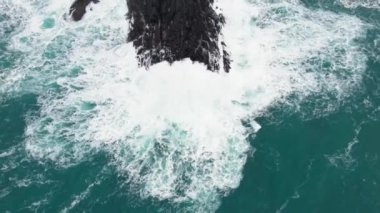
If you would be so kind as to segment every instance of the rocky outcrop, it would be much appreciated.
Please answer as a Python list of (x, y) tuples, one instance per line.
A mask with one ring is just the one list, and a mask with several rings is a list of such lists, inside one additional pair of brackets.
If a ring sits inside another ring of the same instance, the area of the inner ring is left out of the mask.
[(94, 3), (98, 3), (100, 1), (98, 0), (75, 0), (75, 2), (71, 5), (70, 10), (69, 12), (73, 20), (77, 21), (81, 20), (86, 12), (86, 9), (88, 5), (92, 2)]
[[(164, 61), (171, 63), (187, 58), (205, 64), (209, 70), (217, 72), (222, 69), (228, 73), (230, 69), (230, 58), (224, 42), (220, 41), (222, 28), (225, 22), (224, 17), (213, 9), (214, 0), (127, 0), (128, 10), (127, 18), (131, 27), (128, 37), (128, 42), (132, 42), (137, 52), (137, 57), (140, 65), (148, 68), (152, 65)], [(97, 3), (99, 0), (76, 0), (70, 8), (72, 18), (77, 21), (81, 19), (86, 11), (86, 6), (91, 2)]]
[(227, 52), (219, 49), (219, 44), (223, 44), (219, 40), (224, 20), (223, 16), (215, 12), (213, 8), (213, 0), (127, 0), (128, 7), (129, 11), (127, 16), (131, 25), (131, 30), (128, 37), (128, 41), (132, 42), (136, 48), (139, 61), (141, 65), (148, 67), (149, 65), (164, 61), (171, 63), (186, 58), (206, 64), (208, 69), (212, 71), (216, 71), (220, 70), (220, 63), (222, 55), (224, 60), (224, 71), (229, 72), (229, 58)]

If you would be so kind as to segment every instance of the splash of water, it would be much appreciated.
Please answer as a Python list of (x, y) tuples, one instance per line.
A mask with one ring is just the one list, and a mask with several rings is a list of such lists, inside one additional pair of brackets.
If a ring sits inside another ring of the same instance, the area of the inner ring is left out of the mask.
[[(227, 195), (230, 190), (237, 188), (242, 178), (242, 169), (252, 148), (246, 138), (261, 128), (254, 119), (264, 113), (267, 108), (277, 103), (286, 103), (292, 95), (291, 105), (296, 108), (298, 103), (314, 94), (319, 94), (321, 102), (343, 100), (360, 82), (365, 68), (366, 56), (355, 41), (365, 33), (366, 27), (359, 19), (346, 15), (317, 10), (309, 10), (297, 1), (237, 1), (219, 0), (219, 5), (228, 21), (223, 33), (231, 51), (233, 60), (231, 73), (227, 75), (208, 72), (203, 65), (186, 60), (170, 65), (163, 63), (151, 67), (149, 72), (138, 68), (133, 47), (125, 43), (128, 27), (124, 17), (126, 9), (124, 0), (103, 1), (93, 6), (80, 23), (72, 23), (63, 19), (71, 2), (53, 1), (3, 1), (10, 7), (26, 11), (24, 16), (14, 16), (10, 19), (23, 22), (22, 30), (11, 37), (9, 48), (23, 52), (24, 61), (3, 75), (4, 82), (13, 82), (0, 87), (2, 93), (18, 93), (33, 92), (39, 96), (38, 102), (41, 108), (38, 115), (29, 116), (26, 132), (26, 148), (31, 157), (42, 162), (50, 161), (61, 167), (68, 167), (84, 160), (94, 152), (102, 151), (109, 154), (110, 160), (138, 191), (142, 198), (152, 197), (159, 200), (167, 200), (175, 204), (187, 203), (192, 211), (215, 211), (219, 205), (221, 197)], [(243, 125), (243, 120), (251, 125)]]

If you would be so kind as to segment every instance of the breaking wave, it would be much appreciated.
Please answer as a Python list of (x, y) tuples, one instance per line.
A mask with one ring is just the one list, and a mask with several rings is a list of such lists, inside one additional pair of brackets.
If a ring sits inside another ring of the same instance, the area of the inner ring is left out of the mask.
[(320, 113), (328, 113), (350, 94), (361, 82), (367, 59), (359, 44), (361, 38), (365, 36), (367, 26), (360, 20), (352, 16), (320, 10), (310, 10), (297, 1), (219, 0), (218, 4), (226, 17), (227, 22), (223, 35), (231, 51), (233, 62), (230, 74), (208, 72), (204, 65), (186, 60), (172, 64), (162, 63), (151, 67), (150, 71), (138, 68), (134, 48), (125, 42), (128, 29), (124, 16), (126, 12), (125, 0), (103, 1), (93, 6), (82, 22), (74, 23), (64, 18), (71, 2), (55, 1), (0, 0), (2, 6), (11, 11), (23, 11), (21, 15), (17, 12), (9, 12), (6, 23), (20, 27), (8, 40), (7, 48), (22, 55), (22, 62), (0, 72), (0, 91), (3, 95), (29, 93), (37, 94), (40, 110), (38, 115), (28, 115), (25, 146), (31, 157), (42, 162), (52, 162), (65, 169), (82, 161), (94, 153), (103, 152), (108, 153), (110, 165), (115, 165), (121, 175), (127, 177), (128, 183), (138, 189), (137, 193), (142, 199), (151, 198), (170, 201), (173, 205), (186, 204), (187, 211), (216, 211), (222, 197), (238, 186), (243, 176), (242, 171), (246, 161), (253, 149), (247, 138), (253, 136), (261, 128), (255, 119), (276, 103), (289, 105), (294, 111), (303, 100), (316, 96), (321, 104), (314, 109)]

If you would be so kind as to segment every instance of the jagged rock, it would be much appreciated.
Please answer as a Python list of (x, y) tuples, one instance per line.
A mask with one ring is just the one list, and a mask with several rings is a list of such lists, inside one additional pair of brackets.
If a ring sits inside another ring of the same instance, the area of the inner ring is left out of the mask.
[[(131, 29), (128, 35), (128, 42), (132, 42), (137, 52), (137, 57), (140, 65), (147, 68), (151, 65), (164, 61), (171, 63), (187, 58), (205, 64), (210, 71), (219, 71), (222, 65), (225, 72), (229, 72), (230, 68), (230, 58), (224, 42), (220, 41), (222, 28), (225, 21), (223, 16), (215, 11), (213, 7), (214, 0), (127, 0), (128, 10), (127, 18), (129, 21)], [(87, 5), (91, 2), (97, 3), (99, 0), (76, 0), (70, 8), (70, 13), (73, 19), (77, 21), (81, 19), (86, 11)]]
[(127, 40), (132, 42), (136, 48), (140, 64), (147, 67), (153, 64), (163, 61), (168, 61), (169, 63), (186, 58), (206, 64), (208, 69), (212, 71), (218, 71), (220, 68), (220, 60), (223, 53), (224, 68), (227, 73), (230, 68), (230, 63), (227, 51), (221, 52), (219, 49), (219, 39), (224, 21), (223, 16), (216, 13), (213, 8), (213, 0), (127, 0), (129, 12), (127, 17), (130, 21), (131, 29)]
[(81, 20), (86, 12), (86, 9), (88, 5), (92, 2), (94, 3), (98, 3), (100, 1), (98, 0), (75, 0), (75, 1), (71, 6), (69, 11), (71, 16), (73, 20), (77, 21)]

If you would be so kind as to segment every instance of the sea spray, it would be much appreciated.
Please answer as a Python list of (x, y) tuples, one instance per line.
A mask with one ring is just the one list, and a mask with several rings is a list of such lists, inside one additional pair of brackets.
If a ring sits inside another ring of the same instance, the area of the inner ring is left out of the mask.
[[(324, 11), (307, 9), (297, 1), (233, 1), (221, 0), (217, 2), (227, 20), (223, 35), (229, 45), (233, 62), (230, 74), (207, 72), (204, 65), (185, 60), (170, 65), (166, 63), (157, 64), (148, 72), (138, 67), (134, 48), (125, 42), (129, 26), (124, 17), (126, 10), (125, 1), (102, 1), (90, 10), (81, 22), (75, 23), (64, 18), (70, 2), (46, 1), (34, 1), (30, 4), (20, 0), (8, 5), (33, 16), (29, 19), (12, 15), (12, 21), (22, 20), (23, 29), (12, 36), (9, 49), (22, 52), (24, 58), (22, 64), (2, 75), (3, 81), (12, 83), (0, 85), (2, 94), (32, 92), (38, 96), (39, 113), (26, 117), (27, 122), (25, 147), (30, 157), (42, 163), (50, 162), (62, 168), (68, 168), (85, 160), (94, 153), (105, 152), (109, 157), (110, 165), (115, 165), (119, 173), (128, 179), (128, 183), (138, 189), (135, 193), (143, 199), (151, 198), (168, 201), (175, 206), (185, 204), (188, 211), (216, 211), (222, 198), (238, 187), (243, 176), (242, 171), (252, 147), (247, 140), (247, 136), (254, 135), (259, 128), (254, 118), (265, 113), (267, 108), (277, 104), (286, 104), (296, 110), (299, 103), (316, 94), (321, 104), (317, 111), (328, 114), (331, 105), (345, 99), (353, 88), (360, 84), (367, 59), (356, 40), (365, 34), (366, 26), (358, 19), (351, 16)], [(53, 25), (46, 26), (48, 20), (54, 20)], [(251, 124), (243, 126), (243, 120)], [(297, 97), (290, 100), (288, 96)]]

